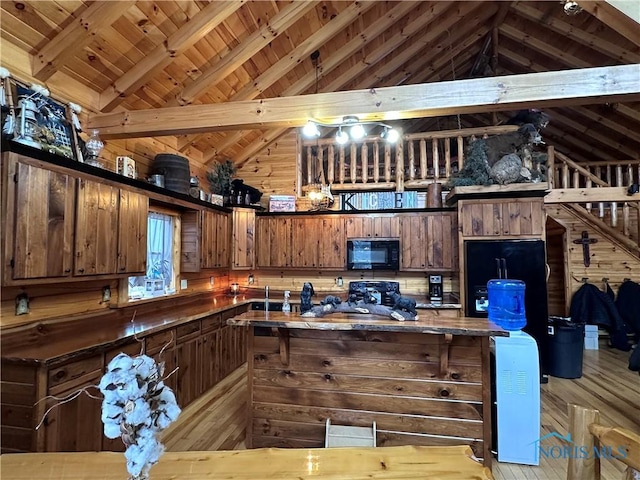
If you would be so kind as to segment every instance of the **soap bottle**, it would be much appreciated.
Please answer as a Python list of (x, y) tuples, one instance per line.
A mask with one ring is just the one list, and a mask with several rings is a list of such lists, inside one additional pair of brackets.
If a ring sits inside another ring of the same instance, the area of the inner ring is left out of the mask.
[(291, 307), (289, 302), (290, 292), (291, 291), (284, 291), (284, 299), (282, 307), (282, 311), (285, 312), (289, 312), (291, 311)]

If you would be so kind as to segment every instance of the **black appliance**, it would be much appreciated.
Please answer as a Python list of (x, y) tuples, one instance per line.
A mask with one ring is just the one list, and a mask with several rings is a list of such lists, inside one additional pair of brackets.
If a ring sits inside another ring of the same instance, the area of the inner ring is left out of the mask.
[(400, 245), (399, 240), (347, 240), (347, 270), (399, 270)]
[(393, 299), (390, 296), (391, 292), (400, 294), (399, 286), (399, 282), (389, 281), (353, 281), (349, 283), (349, 296), (355, 295), (356, 300), (363, 300), (365, 293), (375, 298), (377, 304), (388, 306), (392, 307), (395, 303)]
[(550, 340), (548, 333), (548, 314), (546, 276), (546, 260), (545, 243), (541, 240), (519, 240), (487, 241), (464, 241), (465, 267), (465, 285), (467, 294), (465, 301), (465, 314), (469, 317), (488, 317), (488, 307), (487, 282), (492, 279), (503, 278), (522, 280), (525, 284), (525, 308), (527, 323), (523, 330), (534, 338), (538, 345), (541, 374), (548, 374), (548, 351)]
[(442, 275), (429, 275), (429, 300), (431, 304), (437, 305), (441, 305), (443, 300), (443, 286)]
[(251, 306), (251, 310), (263, 311), (267, 310), (268, 311), (282, 311), (283, 307), (283, 302), (274, 302), (268, 301), (270, 302), (252, 302)]

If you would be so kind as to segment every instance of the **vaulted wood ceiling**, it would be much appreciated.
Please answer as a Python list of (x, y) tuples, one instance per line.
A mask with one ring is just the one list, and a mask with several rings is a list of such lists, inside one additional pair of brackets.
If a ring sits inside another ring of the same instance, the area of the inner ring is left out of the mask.
[[(565, 15), (562, 1), (525, 2), (367, 1), (128, 1), (40, 1), (1, 1), (2, 48), (0, 62), (18, 76), (28, 76), (53, 87), (95, 113), (116, 112), (219, 103), (445, 81), (487, 76), (521, 74), (631, 64), (637, 65), (640, 85), (640, 25), (607, 2), (578, 2), (584, 11), (574, 16)], [(591, 99), (572, 106), (544, 107), (552, 119), (542, 136), (558, 150), (579, 161), (639, 158), (640, 154), (640, 96), (631, 95), (611, 104)], [(204, 163), (226, 158), (244, 161), (282, 133), (286, 127), (243, 130), (218, 130), (163, 139), (188, 155), (196, 150)], [(404, 120), (401, 126), (407, 132), (478, 126), (504, 122), (514, 111), (452, 115)], [(316, 64), (310, 57), (316, 49), (320, 53)]]

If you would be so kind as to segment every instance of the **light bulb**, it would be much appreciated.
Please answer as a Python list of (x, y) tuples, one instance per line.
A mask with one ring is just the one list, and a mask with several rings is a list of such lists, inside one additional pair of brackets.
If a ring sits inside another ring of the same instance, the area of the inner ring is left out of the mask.
[(342, 145), (348, 142), (349, 137), (347, 133), (343, 131), (341, 127), (340, 127), (336, 135), (336, 142), (341, 145)]
[(387, 142), (392, 143), (393, 143), (397, 142), (399, 138), (399, 134), (398, 130), (392, 128), (384, 131), (384, 138)]
[(360, 124), (357, 124), (352, 127), (351, 126), (350, 135), (352, 139), (358, 140), (364, 138), (366, 134), (364, 127)]
[(318, 136), (321, 134), (320, 133), (316, 124), (317, 123), (311, 122), (313, 121), (308, 121), (306, 125), (303, 128), (303, 134), (307, 137), (311, 137)]

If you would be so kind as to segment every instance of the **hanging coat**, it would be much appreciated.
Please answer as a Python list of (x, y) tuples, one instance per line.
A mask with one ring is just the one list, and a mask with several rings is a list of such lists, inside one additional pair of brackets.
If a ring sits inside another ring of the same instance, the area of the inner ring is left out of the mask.
[(619, 313), (627, 327), (627, 331), (635, 334), (635, 338), (636, 342), (640, 340), (640, 284), (630, 280), (627, 280), (620, 285), (615, 303)]
[(609, 332), (612, 347), (625, 351), (629, 351), (630, 347), (626, 337), (626, 331), (623, 320), (619, 313), (613, 300), (607, 293), (603, 292), (596, 286), (586, 282), (579, 290), (575, 292), (571, 300), (570, 313), (572, 320), (577, 323), (584, 323), (602, 326)]

